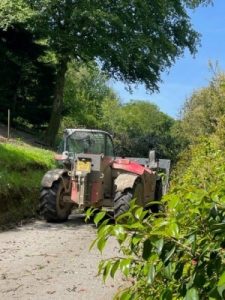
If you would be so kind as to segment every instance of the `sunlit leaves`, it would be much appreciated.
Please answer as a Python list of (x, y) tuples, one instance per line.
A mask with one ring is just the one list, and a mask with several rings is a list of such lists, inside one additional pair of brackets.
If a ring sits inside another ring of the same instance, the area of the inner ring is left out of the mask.
[(185, 300), (199, 300), (199, 298), (198, 291), (194, 288), (192, 288), (188, 290), (186, 296), (185, 295)]
[(225, 295), (225, 240), (224, 235), (225, 225), (225, 206), (223, 200), (225, 196), (225, 159), (223, 154), (213, 142), (207, 141), (195, 147), (195, 154), (183, 174), (178, 180), (179, 188), (172, 186), (170, 193), (162, 200), (165, 206), (164, 213), (160, 215), (154, 214), (146, 215), (144, 210), (138, 206), (132, 201), (128, 212), (119, 220), (119, 224), (103, 226), (98, 233), (97, 241), (113, 236), (118, 242), (120, 246), (119, 257), (110, 259), (111, 267), (104, 263), (103, 274), (110, 274), (113, 278), (117, 272), (121, 271), (126, 277), (135, 279), (135, 284), (118, 296), (127, 299), (160, 299), (169, 300), (176, 299), (195, 300), (206, 299), (223, 300)]
[(35, 15), (35, 11), (32, 10), (29, 6), (25, 0), (1, 0), (0, 3), (0, 28), (5, 30), (9, 27), (13, 27), (16, 24), (20, 23), (24, 23), (28, 21)]

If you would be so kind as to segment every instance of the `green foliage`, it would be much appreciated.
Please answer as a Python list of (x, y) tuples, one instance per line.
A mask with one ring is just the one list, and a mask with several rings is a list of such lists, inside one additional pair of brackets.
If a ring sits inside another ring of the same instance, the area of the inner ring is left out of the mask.
[[(98, 61), (102, 68), (111, 76), (129, 84), (136, 83), (143, 83), (151, 91), (157, 90), (162, 71), (172, 66), (176, 58), (182, 55), (186, 47), (193, 54), (196, 50), (199, 40), (199, 35), (191, 26), (187, 8), (194, 8), (201, 4), (209, 4), (207, 0), (195, 0), (172, 1), (160, 0), (154, 3), (147, 1), (96, 1), (26, 0), (2, 0), (0, 6), (0, 30), (4, 32), (20, 28), (26, 32), (32, 33), (33, 40), (31, 44), (33, 50), (38, 47), (37, 43), (45, 45), (46, 56), (27, 57), (27, 50), (24, 46), (19, 55), (15, 49), (26, 42), (17, 41), (13, 51), (4, 44), (5, 37), (1, 38), (2, 53), (0, 57), (5, 64), (9, 65), (9, 69), (3, 71), (2, 77), (6, 78), (3, 82), (3, 97), (7, 99), (7, 106), (12, 108), (15, 118), (20, 124), (24, 124), (28, 127), (42, 127), (49, 123), (48, 129), (45, 136), (49, 143), (53, 145), (59, 128), (62, 114), (65, 108), (63, 101), (64, 90), (66, 73), (69, 61), (73, 60), (80, 62)], [(56, 73), (54, 78), (52, 71), (44, 63), (48, 58), (52, 58), (56, 64), (54, 69)], [(86, 114), (88, 124), (95, 124), (97, 120), (90, 115), (88, 110)], [(18, 119), (16, 113), (19, 107), (22, 118)], [(85, 98), (86, 102), (85, 108), (90, 102), (91, 98)], [(18, 34), (14, 32), (15, 40), (18, 40)], [(52, 103), (50, 119), (49, 117), (49, 109)], [(44, 116), (41, 124), (40, 116)], [(54, 93), (51, 92), (54, 83)], [(30, 109), (33, 113), (29, 114)]]
[(12, 223), (20, 220), (26, 217), (35, 216), (39, 197), (40, 184), (43, 173), (49, 169), (54, 167), (53, 153), (49, 151), (40, 149), (26, 145), (10, 144), (0, 144), (0, 225), (7, 223)]
[(104, 101), (113, 101), (116, 97), (115, 93), (108, 86), (108, 77), (104, 73), (100, 71), (96, 64), (92, 62), (87, 65), (74, 62), (69, 64), (68, 70), (66, 76), (65, 88), (64, 95), (64, 108), (63, 113), (64, 117), (62, 121), (61, 127), (71, 127), (82, 126), (88, 128), (100, 128), (103, 111), (102, 106)]
[(218, 128), (218, 124), (222, 122), (221, 118), (224, 118), (225, 110), (225, 75), (222, 73), (217, 73), (211, 80), (208, 86), (199, 90), (195, 91), (192, 95), (186, 102), (182, 111), (181, 121), (178, 125), (177, 132), (179, 138), (184, 139), (189, 143), (195, 143), (202, 136), (208, 136), (214, 134)]
[(74, 1), (64, 1), (56, 0), (52, 1), (46, 0), (26, 0), (30, 7), (40, 15), (35, 19), (39, 32), (48, 39), (49, 46), (56, 52), (59, 59), (65, 58), (68, 62), (69, 57), (85, 61), (93, 60), (97, 58), (101, 60), (103, 69), (107, 70), (115, 77), (130, 83), (137, 82), (144, 82), (149, 90), (156, 90), (161, 71), (173, 64), (176, 57), (181, 55), (186, 47), (193, 53), (196, 51), (196, 46), (198, 42), (198, 34), (193, 30), (186, 9), (187, 4), (190, 8), (200, 5), (209, 1), (179, 1), (175, 3), (162, 0), (152, 3), (148, 1), (135, 2), (123, 1)]
[(175, 122), (175, 120), (160, 111), (158, 107), (150, 102), (144, 101), (132, 101), (123, 105), (117, 100), (103, 103), (103, 108), (102, 127), (110, 131), (114, 134), (117, 151), (117, 155), (124, 155), (132, 157), (148, 157), (148, 153), (150, 149), (155, 149), (158, 157), (175, 158), (176, 154), (176, 141), (172, 135), (171, 130)]
[(0, 114), (0, 118), (2, 122), (7, 122), (7, 110), (11, 109), (12, 124), (18, 126), (36, 130), (44, 130), (50, 117), (51, 107), (52, 102), (54, 74), (55, 70), (54, 65), (51, 65), (42, 61), (42, 57), (45, 56), (46, 46), (38, 44), (31, 33), (23, 28), (21, 25), (16, 24), (13, 28), (9, 28), (6, 30), (0, 30), (0, 75), (1, 79), (0, 84), (0, 105), (1, 109)]
[(99, 273), (103, 274), (104, 281), (109, 276), (113, 277), (119, 269), (127, 278), (133, 278), (134, 284), (120, 294), (118, 299), (221, 299), (225, 298), (225, 254), (224, 250), (225, 208), (225, 159), (223, 153), (214, 142), (208, 139), (203, 139), (201, 144), (191, 147), (191, 157), (183, 170), (183, 174), (175, 178), (170, 191), (163, 199), (164, 210), (158, 213), (147, 216), (145, 211), (132, 202), (130, 210), (123, 216), (119, 217), (116, 225), (111, 225), (104, 221), (98, 229), (98, 235), (96, 241), (97, 247), (102, 251), (108, 239), (112, 236), (117, 239), (120, 249), (120, 256), (102, 261), (99, 266)]
[(156, 149), (158, 157), (175, 158), (177, 146), (175, 138), (173, 138), (171, 131), (175, 122), (171, 117), (161, 112), (157, 106), (147, 101), (132, 101), (123, 105), (108, 85), (108, 77), (102, 72), (98, 68), (93, 62), (87, 66), (83, 64), (78, 64), (74, 62), (70, 64), (66, 77), (64, 99), (64, 116), (61, 125), (60, 135), (63, 128), (82, 126), (88, 128), (94, 128), (107, 130), (113, 134), (116, 148), (117, 155), (148, 157), (149, 149)]
[(15, 24), (28, 22), (35, 14), (33, 10), (29, 7), (25, 0), (1, 0), (0, 5), (0, 27), (4, 30), (8, 29), (9, 27), (13, 27)]
[(25, 0), (37, 14), (33, 20), (34, 31), (47, 41), (49, 47), (54, 53), (57, 60), (57, 69), (54, 98), (52, 112), (46, 136), (49, 144), (53, 145), (59, 128), (63, 109), (63, 98), (66, 74), (68, 62), (72, 59), (86, 63), (98, 59), (103, 70), (107, 71), (112, 77), (119, 79), (129, 84), (134, 83), (142, 83), (151, 91), (157, 90), (162, 71), (172, 66), (176, 58), (182, 55), (186, 47), (192, 54), (196, 52), (196, 48), (199, 41), (199, 34), (192, 28), (187, 11), (187, 7), (191, 8), (207, 1), (187, 1), (169, 2), (165, 0), (161, 0), (154, 3), (147, 1), (136, 1), (132, 2), (126, 1), (91, 1)]

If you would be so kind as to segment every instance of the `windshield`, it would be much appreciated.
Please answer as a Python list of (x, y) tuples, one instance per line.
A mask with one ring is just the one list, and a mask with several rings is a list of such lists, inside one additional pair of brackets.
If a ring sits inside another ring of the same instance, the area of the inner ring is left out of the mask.
[(107, 134), (99, 132), (93, 132), (75, 131), (75, 132), (68, 136), (67, 140), (66, 141), (66, 151), (78, 154), (79, 153), (101, 154), (101, 153), (106, 155), (113, 156), (113, 145), (111, 139)]

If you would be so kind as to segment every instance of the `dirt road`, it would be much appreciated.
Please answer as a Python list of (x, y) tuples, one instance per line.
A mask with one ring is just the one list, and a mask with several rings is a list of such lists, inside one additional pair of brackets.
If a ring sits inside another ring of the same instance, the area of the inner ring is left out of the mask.
[(63, 299), (84, 300), (88, 299), (97, 300), (112, 300), (114, 293), (124, 284), (120, 276), (116, 277), (114, 281), (108, 280), (104, 286), (101, 277), (96, 277), (98, 262), (103, 258), (118, 254), (118, 250), (116, 242), (111, 240), (102, 256), (96, 249), (89, 251), (90, 242), (95, 239), (96, 228), (92, 225), (85, 224), (84, 219), (81, 215), (73, 215), (68, 222), (61, 224), (50, 224), (43, 221), (39, 221), (8, 231), (0, 233), (0, 300), (21, 299), (25, 300), (30, 299)]

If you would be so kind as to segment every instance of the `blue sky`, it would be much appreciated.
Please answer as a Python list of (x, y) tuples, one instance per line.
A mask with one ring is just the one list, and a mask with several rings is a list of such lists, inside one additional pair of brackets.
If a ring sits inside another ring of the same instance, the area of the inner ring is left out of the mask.
[(132, 99), (143, 100), (147, 100), (156, 103), (162, 111), (170, 115), (175, 118), (179, 116), (179, 112), (186, 98), (190, 96), (194, 90), (207, 85), (213, 73), (209, 70), (209, 60), (214, 64), (218, 63), (221, 70), (225, 70), (225, 0), (214, 0), (214, 6), (200, 7), (191, 13), (191, 18), (193, 26), (202, 36), (201, 39), (201, 48), (200, 46), (194, 59), (187, 50), (184, 55), (184, 56), (177, 60), (174, 66), (166, 73), (162, 74), (163, 83), (160, 86), (160, 93), (148, 94), (143, 86), (138, 86), (138, 88), (133, 90), (132, 95), (127, 91), (122, 83), (118, 82), (112, 82), (111, 85), (117, 92), (122, 101), (126, 102)]

